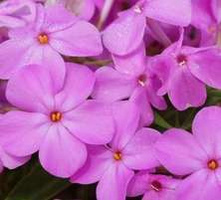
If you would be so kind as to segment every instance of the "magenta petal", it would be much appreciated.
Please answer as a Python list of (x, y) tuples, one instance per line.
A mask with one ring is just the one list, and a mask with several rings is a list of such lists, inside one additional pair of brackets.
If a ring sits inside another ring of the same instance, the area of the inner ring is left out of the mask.
[(145, 17), (132, 11), (131, 13), (129, 10), (128, 14), (122, 15), (117, 19), (110, 24), (103, 33), (103, 41), (105, 46), (111, 53), (119, 55), (124, 55), (130, 53), (137, 48), (138, 48), (142, 41), (145, 30), (146, 22)]
[(23, 68), (12, 77), (8, 83), (6, 92), (6, 96), (9, 102), (14, 105), (21, 109), (29, 111), (34, 111), (39, 112), (48, 113), (48, 111), (53, 109), (54, 103), (53, 95), (57, 92), (59, 88), (56, 88), (53, 84), (51, 77), (48, 71), (37, 65), (28, 66)]
[(139, 109), (134, 103), (127, 101), (123, 101), (125, 102), (117, 102), (113, 104), (113, 114), (115, 121), (115, 126), (116, 128), (114, 137), (111, 143), (111, 145), (112, 149), (116, 150), (120, 150), (124, 148), (127, 143), (129, 142), (137, 130), (140, 117)]
[(142, 42), (142, 45), (134, 51), (129, 54), (123, 56), (113, 55), (112, 56), (114, 61), (115, 67), (119, 72), (133, 76), (137, 76), (141, 75), (144, 71), (146, 67), (146, 63), (145, 48), (144, 44)]
[(87, 153), (86, 146), (68, 132), (66, 128), (59, 124), (57, 125), (52, 125), (48, 131), (46, 136), (40, 147), (39, 154), (40, 163), (41, 163), (45, 170), (55, 176), (66, 178), (72, 175), (83, 166), (85, 162), (87, 157)]
[(131, 76), (119, 72), (110, 67), (104, 67), (102, 68), (97, 70), (95, 74), (96, 76), (96, 80), (94, 90), (92, 96), (93, 98), (98, 99), (104, 101), (113, 102), (111, 101), (121, 100), (129, 97), (135, 88), (136, 86), (136, 82), (133, 76)]
[(38, 151), (40, 145), (44, 136), (47, 132), (49, 125), (47, 122), (48, 118), (44, 115), (36, 113), (30, 113), (19, 111), (11, 111), (4, 115), (0, 121), (0, 134), (1, 132), (0, 142), (2, 145), (5, 151), (13, 155), (18, 156), (23, 156), (30, 155)]
[(199, 112), (197, 114), (193, 122), (192, 129), (197, 141), (198, 141), (207, 152), (210, 156), (213, 156), (221, 158), (221, 145), (220, 147), (221, 139), (220, 131), (221, 129), (221, 108), (217, 106), (218, 107), (215, 106), (211, 107), (204, 108)]
[(191, 74), (188, 68), (184, 66), (180, 68), (175, 71), (169, 87), (168, 90), (168, 94), (170, 99), (172, 103), (177, 109), (181, 111), (186, 109), (190, 107), (197, 107), (201, 106), (205, 103), (207, 94), (206, 93), (206, 89), (205, 85)]
[(104, 144), (108, 143), (112, 139), (114, 131), (114, 124), (112, 116), (111, 107), (108, 105), (104, 103), (94, 100), (87, 100), (79, 106), (73, 110), (64, 114), (64, 119), (63, 124), (68, 128), (70, 132), (82, 141), (89, 144)]
[(174, 129), (176, 128), (166, 131), (164, 135), (156, 142), (155, 146), (156, 150), (156, 154), (158, 158), (162, 165), (163, 165), (171, 172), (178, 175), (186, 175), (203, 168), (204, 165), (207, 159), (207, 155), (201, 147), (197, 142), (193, 136), (193, 135), (186, 131), (179, 129)]
[(160, 136), (159, 132), (152, 129), (147, 128), (143, 128), (134, 135), (134, 136), (126, 146), (123, 151), (123, 160), (126, 166), (132, 169), (138, 170), (145, 169), (150, 169), (159, 166), (159, 162), (156, 157), (154, 146), (153, 146)]
[(50, 45), (60, 53), (69, 56), (93, 56), (98, 55), (102, 52), (103, 48), (102, 47), (100, 35), (97, 29), (91, 24), (87, 22), (83, 21), (78, 21), (73, 25), (69, 28), (56, 32), (52, 33), (50, 39)]
[(186, 26), (190, 24), (191, 20), (191, 1), (189, 0), (178, 0), (180, 1), (174, 0), (170, 0), (169, 4), (168, 6), (168, 2), (164, 0), (153, 0), (155, 1), (151, 1), (147, 2), (147, 6), (145, 8), (145, 13), (147, 17), (166, 23), (174, 25), (182, 26)]
[(26, 163), (30, 158), (29, 156), (21, 157), (16, 157), (9, 154), (5, 152), (5, 151), (1, 146), (0, 149), (0, 157), (3, 164), (3, 165), (9, 169), (14, 169)]
[(97, 200), (124, 200), (126, 197), (126, 192), (128, 184), (134, 174), (135, 173), (131, 170), (127, 168), (122, 164), (120, 163), (116, 163), (118, 164), (114, 164), (111, 166), (109, 168), (102, 177), (99, 183), (98, 182), (96, 193), (97, 191)]
[(61, 92), (56, 95), (56, 106), (63, 111), (67, 111), (74, 108), (75, 107), (81, 103), (89, 97), (92, 91), (94, 84), (95, 80), (95, 76), (91, 70), (85, 66), (71, 63), (66, 63), (66, 76), (64, 84)]
[(113, 162), (113, 156), (112, 152), (107, 149), (106, 147), (102, 146), (89, 146), (88, 149), (89, 154), (86, 162), (84, 166), (75, 174), (71, 177), (71, 182), (75, 183), (86, 184), (90, 184), (99, 181), (105, 172), (110, 167)]
[(199, 51), (199, 52), (190, 56), (190, 62), (189, 67), (192, 73), (199, 79), (203, 82), (212, 87), (216, 88), (221, 89), (221, 69), (220, 65), (221, 61), (221, 55), (218, 49), (210, 49), (203, 51)]
[(214, 173), (206, 170), (200, 170), (187, 178), (183, 181), (177, 189), (177, 199), (182, 200), (200, 200), (198, 199), (205, 200), (216, 200), (220, 198), (221, 194), (221, 187), (217, 181), (217, 180)]

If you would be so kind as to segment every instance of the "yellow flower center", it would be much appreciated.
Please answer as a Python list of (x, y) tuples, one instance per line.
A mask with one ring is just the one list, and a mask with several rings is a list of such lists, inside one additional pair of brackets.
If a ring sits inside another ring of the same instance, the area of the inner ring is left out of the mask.
[(121, 152), (115, 152), (113, 156), (116, 161), (122, 160), (122, 156)]
[(62, 113), (57, 111), (53, 112), (50, 114), (50, 120), (53, 122), (59, 122), (62, 118)]
[(47, 34), (43, 33), (42, 33), (38, 35), (38, 42), (43, 45), (46, 44), (50, 43), (49, 42), (49, 38)]
[(219, 167), (219, 163), (215, 160), (213, 159), (209, 161), (208, 161), (207, 165), (210, 170), (215, 170)]

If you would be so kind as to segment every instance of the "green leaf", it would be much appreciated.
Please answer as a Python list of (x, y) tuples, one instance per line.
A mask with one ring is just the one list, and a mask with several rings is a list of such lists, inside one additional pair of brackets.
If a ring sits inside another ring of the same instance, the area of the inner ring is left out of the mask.
[(160, 113), (155, 112), (155, 119), (154, 123), (159, 126), (166, 129), (173, 127), (159, 114)]
[(64, 179), (60, 179), (52, 176), (53, 175), (50, 175), (41, 168), (40, 165), (36, 165), (29, 174), (28, 174), (21, 179), (14, 188), (8, 195), (5, 200), (48, 200), (56, 195), (68, 187), (71, 183), (68, 181)]

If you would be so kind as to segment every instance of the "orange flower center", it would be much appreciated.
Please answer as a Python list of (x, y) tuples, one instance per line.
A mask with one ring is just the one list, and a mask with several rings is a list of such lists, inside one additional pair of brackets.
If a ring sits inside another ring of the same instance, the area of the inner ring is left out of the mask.
[(210, 170), (215, 170), (219, 167), (219, 163), (215, 160), (213, 159), (209, 161), (208, 161), (207, 165)]
[(39, 43), (45, 45), (43, 44), (48, 44), (49, 40), (49, 38), (47, 34), (43, 33), (42, 33), (38, 35), (38, 41)]
[(118, 161), (122, 160), (122, 156), (121, 152), (115, 152), (113, 156), (116, 161)]
[(53, 112), (50, 114), (50, 120), (53, 122), (57, 122), (61, 121), (62, 117), (62, 113), (57, 111)]

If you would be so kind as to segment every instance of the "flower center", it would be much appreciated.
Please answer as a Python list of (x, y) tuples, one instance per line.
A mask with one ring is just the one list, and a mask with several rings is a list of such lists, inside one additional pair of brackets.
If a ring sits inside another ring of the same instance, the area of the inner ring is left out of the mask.
[(57, 111), (53, 111), (55, 112), (51, 112), (50, 116), (50, 120), (53, 122), (57, 122), (61, 121), (62, 117), (62, 113)]
[(183, 54), (181, 54), (176, 57), (178, 58), (176, 58), (179, 65), (182, 66), (186, 65), (187, 61), (187, 57)]
[(151, 186), (152, 189), (158, 192), (162, 190), (162, 188), (163, 188), (161, 183), (160, 182), (155, 180), (155, 181), (152, 182), (150, 186)]
[(138, 78), (138, 82), (141, 86), (145, 86), (146, 85), (147, 77), (145, 74), (141, 74)]
[(43, 33), (42, 33), (38, 35), (38, 42), (43, 45), (46, 44), (48, 44), (49, 40), (49, 38), (47, 34)]
[(215, 159), (211, 159), (213, 160), (208, 161), (207, 165), (210, 170), (216, 170), (219, 166), (219, 164)]
[(122, 160), (122, 156), (121, 152), (115, 152), (113, 156), (113, 158), (117, 161), (118, 161)]

